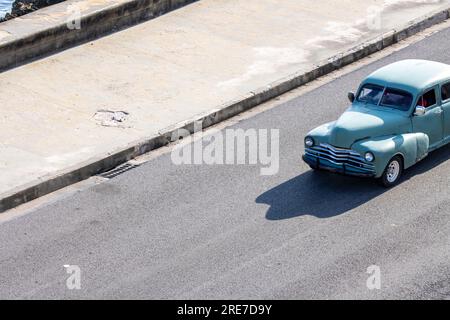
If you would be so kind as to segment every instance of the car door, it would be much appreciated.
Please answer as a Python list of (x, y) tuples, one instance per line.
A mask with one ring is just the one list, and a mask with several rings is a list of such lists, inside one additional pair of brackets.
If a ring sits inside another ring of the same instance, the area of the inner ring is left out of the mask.
[(450, 138), (450, 81), (449, 81), (441, 85), (441, 97), (443, 113), (443, 122), (444, 138)]
[(414, 132), (422, 132), (428, 135), (430, 148), (433, 148), (441, 142), (443, 138), (443, 110), (437, 98), (438, 97), (437, 92), (438, 87), (434, 87), (434, 88), (427, 90), (423, 95), (419, 97), (416, 103), (416, 107), (417, 106), (421, 105), (426, 108), (425, 114), (421, 115), (414, 115), (412, 118)]

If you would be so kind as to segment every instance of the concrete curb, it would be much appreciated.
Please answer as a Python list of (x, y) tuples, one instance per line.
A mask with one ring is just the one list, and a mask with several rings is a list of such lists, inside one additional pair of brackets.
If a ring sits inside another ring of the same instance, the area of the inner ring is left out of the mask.
[(202, 123), (202, 127), (205, 128), (230, 118), (240, 113), (318, 78), (342, 67), (372, 54), (443, 21), (447, 20), (450, 16), (450, 7), (449, 9), (425, 16), (412, 22), (398, 30), (393, 30), (373, 40), (363, 43), (344, 53), (337, 55), (314, 67), (310, 71), (291, 75), (291, 76), (272, 83), (265, 87), (250, 93), (233, 101), (223, 104), (212, 110), (172, 126), (161, 131), (156, 135), (143, 140), (134, 142), (123, 148), (85, 162), (77, 166), (40, 179), (21, 188), (0, 196), (0, 213), (34, 199), (113, 168), (133, 158), (173, 142), (172, 136), (179, 137), (178, 131), (184, 129), (194, 133), (194, 123), (198, 121)]
[(87, 14), (81, 15), (80, 20), (82, 28), (70, 30), (66, 23), (50, 26), (42, 30), (39, 30), (25, 37), (9, 41), (0, 45), (0, 71), (15, 67), (19, 65), (43, 56), (48, 55), (81, 43), (92, 40), (113, 32), (135, 24), (142, 21), (151, 19), (199, 0), (130, 0), (125, 2), (108, 6)]

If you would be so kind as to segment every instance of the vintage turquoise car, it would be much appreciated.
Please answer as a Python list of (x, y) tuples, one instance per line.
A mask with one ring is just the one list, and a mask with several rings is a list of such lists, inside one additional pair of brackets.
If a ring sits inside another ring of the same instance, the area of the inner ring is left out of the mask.
[(350, 92), (348, 96), (352, 104), (336, 121), (324, 124), (310, 131), (304, 139), (305, 149), (303, 159), (312, 169), (322, 169), (349, 175), (378, 178), (384, 186), (389, 187), (398, 182), (404, 169), (410, 167), (427, 156), (429, 152), (450, 142), (450, 65), (426, 60), (403, 60), (378, 69), (363, 80), (356, 94)]

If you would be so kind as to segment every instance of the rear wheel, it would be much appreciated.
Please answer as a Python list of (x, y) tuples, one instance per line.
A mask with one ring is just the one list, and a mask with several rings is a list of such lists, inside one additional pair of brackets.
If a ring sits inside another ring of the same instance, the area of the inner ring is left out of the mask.
[(386, 187), (391, 187), (398, 183), (402, 174), (403, 170), (403, 162), (401, 157), (399, 156), (394, 156), (388, 163), (380, 179), (381, 184)]

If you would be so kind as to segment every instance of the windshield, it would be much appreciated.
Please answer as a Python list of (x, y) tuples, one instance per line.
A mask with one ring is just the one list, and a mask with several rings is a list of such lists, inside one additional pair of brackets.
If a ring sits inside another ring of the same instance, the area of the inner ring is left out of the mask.
[(371, 104), (378, 105), (380, 99), (382, 95), (384, 89), (383, 87), (371, 84), (366, 84), (361, 89), (357, 99), (358, 101)]
[(380, 104), (382, 106), (390, 107), (404, 111), (408, 111), (410, 107), (413, 99), (413, 95), (407, 92), (395, 89), (389, 88), (387, 88), (384, 93)]
[(410, 93), (405, 91), (391, 88), (387, 88), (385, 89), (381, 86), (370, 84), (366, 84), (361, 89), (357, 99), (360, 102), (392, 108), (404, 111), (408, 111), (412, 103), (413, 97)]

